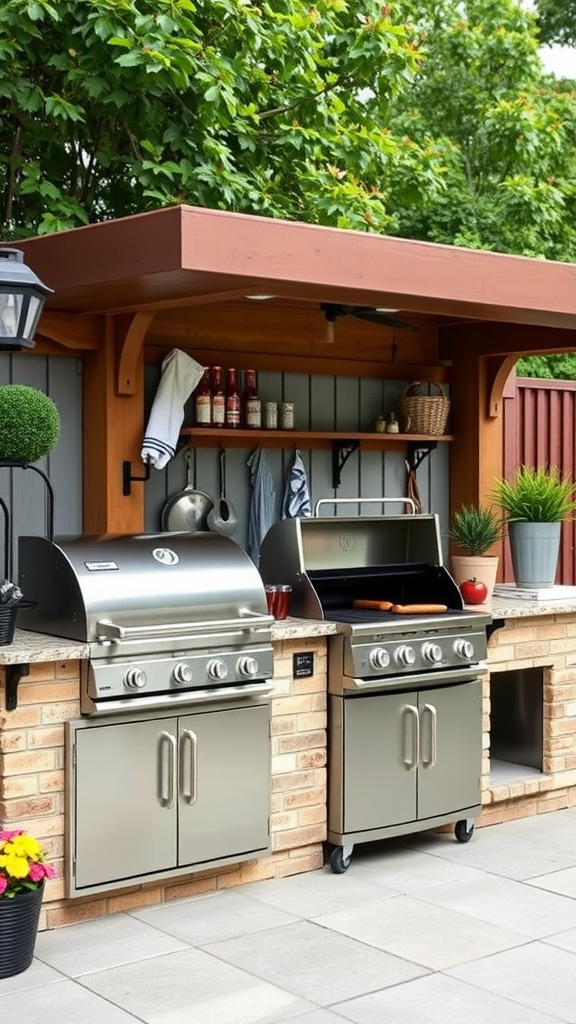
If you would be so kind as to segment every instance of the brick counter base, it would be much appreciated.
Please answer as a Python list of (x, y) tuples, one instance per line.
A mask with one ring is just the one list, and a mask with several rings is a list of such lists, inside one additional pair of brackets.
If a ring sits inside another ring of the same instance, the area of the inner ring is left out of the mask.
[[(46, 885), (40, 924), (41, 930), (99, 918), (115, 913), (268, 878), (285, 876), (321, 868), (323, 861), (322, 843), (326, 835), (326, 638), (316, 637), (303, 640), (275, 642), (275, 688), (272, 703), (272, 782), (271, 813), (272, 855), (260, 859), (145, 884), (71, 900), (64, 898), (65, 767), (64, 722), (79, 717), (79, 661), (31, 663), (29, 676), (22, 679), (18, 688), (18, 708), (6, 712), (4, 696), (0, 713), (0, 823), (6, 828), (22, 828), (37, 837), (47, 851), (47, 859), (56, 867), (57, 877)], [(314, 653), (314, 676), (301, 679), (292, 678), (292, 654), (305, 651)]]
[(495, 631), (489, 641), (488, 664), (490, 672), (509, 672), (530, 668), (541, 668), (543, 675), (543, 744), (542, 773), (527, 772), (526, 776), (502, 784), (490, 779), (490, 675), (485, 676), (483, 694), (483, 724), (482, 815), (477, 824), (486, 825), (575, 806), (576, 802), (576, 612), (552, 615), (523, 617), (506, 621), (504, 627)]

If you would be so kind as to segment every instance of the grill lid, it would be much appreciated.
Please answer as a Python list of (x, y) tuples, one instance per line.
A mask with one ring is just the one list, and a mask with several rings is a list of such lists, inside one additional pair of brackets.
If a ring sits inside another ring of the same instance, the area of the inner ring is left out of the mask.
[[(268, 532), (261, 547), (260, 571), (265, 583), (288, 583), (292, 585), (291, 614), (306, 617), (346, 620), (334, 613), (350, 609), (357, 598), (393, 601), (400, 604), (443, 603), (453, 610), (461, 610), (463, 606), (461, 595), (453, 579), (443, 565), (438, 520), (436, 514), (368, 517), (314, 517), (286, 519), (275, 523)], [(360, 616), (364, 622), (382, 618), (372, 612)]]
[(173, 636), (210, 625), (222, 627), (243, 618), (257, 623), (260, 617), (269, 622), (262, 579), (250, 558), (234, 541), (213, 533), (154, 534), (92, 538), (63, 538), (53, 542), (41, 537), (21, 537), (19, 545), (20, 584), (28, 600), (35, 602), (35, 607), (20, 614), (20, 624), (24, 628), (90, 643), (107, 636), (111, 639), (136, 638), (142, 646), (153, 635)]

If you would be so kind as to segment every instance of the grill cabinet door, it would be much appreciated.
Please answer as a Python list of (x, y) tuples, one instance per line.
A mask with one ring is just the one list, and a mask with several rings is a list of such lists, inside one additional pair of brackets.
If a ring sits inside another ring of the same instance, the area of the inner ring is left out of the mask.
[(179, 719), (179, 768), (180, 788), (178, 805), (179, 815), (179, 866), (196, 864), (269, 848), (270, 749), (270, 704), (266, 704), (196, 713)]
[(177, 825), (174, 777), (174, 802), (170, 800), (171, 772), (175, 763), (176, 736), (173, 721), (166, 719), (77, 728), (73, 730), (72, 739), (76, 746), (74, 789), (74, 839), (77, 888), (132, 878), (176, 866), (176, 831)]
[(358, 832), (415, 820), (416, 814), (417, 747), (415, 740), (417, 698), (415, 692), (353, 698), (332, 698), (342, 702), (344, 715), (342, 760), (343, 782), (343, 829), (336, 828), (331, 816), (329, 828), (344, 832)]
[[(481, 681), (475, 681), (419, 692), (420, 735), (420, 763), (418, 777), (418, 818), (421, 819), (460, 811), (480, 803), (481, 756), (482, 732)], [(435, 765), (433, 753), (434, 731), (436, 752)]]

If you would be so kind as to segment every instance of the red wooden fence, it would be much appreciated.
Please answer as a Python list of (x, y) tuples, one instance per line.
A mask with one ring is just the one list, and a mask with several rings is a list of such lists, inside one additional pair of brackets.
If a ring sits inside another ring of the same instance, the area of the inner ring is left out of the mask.
[[(518, 378), (512, 372), (504, 391), (504, 476), (510, 480), (520, 465), (539, 466), (556, 466), (576, 479), (576, 381), (547, 380)], [(575, 546), (576, 540), (576, 527), (574, 522), (563, 523), (561, 547), (556, 583), (574, 585), (576, 581)], [(505, 543), (505, 580), (513, 580), (509, 548)]]

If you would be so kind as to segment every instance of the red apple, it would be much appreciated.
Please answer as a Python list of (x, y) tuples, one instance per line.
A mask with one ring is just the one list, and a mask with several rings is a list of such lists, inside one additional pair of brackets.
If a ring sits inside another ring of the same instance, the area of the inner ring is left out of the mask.
[(479, 604), (484, 603), (488, 595), (488, 590), (485, 584), (481, 581), (475, 578), (471, 578), (462, 582), (459, 588), (465, 604)]

